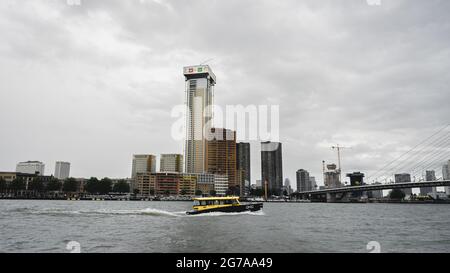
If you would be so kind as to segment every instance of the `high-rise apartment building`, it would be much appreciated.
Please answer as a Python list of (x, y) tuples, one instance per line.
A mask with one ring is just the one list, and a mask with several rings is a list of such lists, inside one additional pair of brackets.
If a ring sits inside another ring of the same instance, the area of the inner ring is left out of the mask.
[(317, 185), (316, 178), (311, 176), (308, 178), (310, 179), (311, 187), (312, 190), (317, 190)]
[(45, 168), (45, 164), (39, 161), (27, 161), (25, 162), (21, 162), (17, 164), (16, 168), (16, 172), (28, 174), (37, 174), (43, 176), (44, 174)]
[(450, 180), (450, 160), (446, 163), (448, 164), (444, 164), (442, 170), (443, 180)]
[(237, 143), (236, 146), (236, 168), (240, 173), (241, 171), (241, 188), (249, 187), (250, 186), (251, 176), (251, 171), (250, 150), (250, 143)]
[[(433, 170), (427, 170), (425, 174), (425, 181), (434, 181), (438, 180), (436, 178), (435, 171)], [(420, 194), (425, 196), (429, 194), (429, 193), (436, 192), (436, 188), (434, 187), (423, 187), (421, 188), (420, 189)]]
[(199, 66), (190, 66), (184, 68), (185, 83), (186, 101), (187, 110), (186, 115), (186, 132), (185, 155), (185, 173), (202, 173), (206, 172), (206, 156), (207, 142), (205, 137), (210, 131), (212, 120), (213, 88), (216, 83), (216, 77), (208, 65), (201, 65)]
[(70, 175), (70, 164), (69, 162), (65, 162), (57, 161), (55, 165), (55, 172), (54, 176), (59, 179), (65, 179), (69, 177)]
[(283, 176), (282, 153), (282, 144), (278, 142), (261, 142), (261, 168), (263, 188), (266, 182), (267, 182), (269, 192), (276, 195), (280, 195), (283, 184)]
[(300, 192), (311, 191), (312, 189), (311, 184), (309, 178), (309, 172), (303, 169), (299, 169), (296, 173), (297, 191)]
[(207, 173), (223, 175), (228, 175), (228, 187), (235, 188), (240, 185), (236, 169), (236, 132), (231, 130), (219, 128), (211, 128), (207, 143), (206, 164), (205, 169)]
[(176, 172), (180, 173), (183, 172), (183, 155), (179, 154), (162, 154), (160, 160), (160, 172)]
[(291, 188), (291, 183), (289, 178), (286, 178), (284, 181), (284, 187), (286, 190), (288, 194), (289, 195), (293, 193), (292, 186)]
[[(450, 180), (450, 160), (448, 160), (447, 164), (443, 165), (442, 171), (443, 179), (446, 180)], [(450, 195), (450, 187), (445, 187), (446, 194), (449, 195)]]
[(133, 156), (132, 167), (132, 172), (131, 177), (134, 178), (140, 173), (155, 173), (156, 171), (156, 156), (148, 154), (144, 154), (146, 155), (135, 155)]
[[(405, 183), (412, 182), (411, 177), (411, 175), (407, 173), (404, 173), (400, 174), (396, 174), (394, 175), (395, 181), (395, 183)], [(410, 189), (401, 189), (405, 194), (407, 196), (412, 195), (412, 188), (408, 188)]]

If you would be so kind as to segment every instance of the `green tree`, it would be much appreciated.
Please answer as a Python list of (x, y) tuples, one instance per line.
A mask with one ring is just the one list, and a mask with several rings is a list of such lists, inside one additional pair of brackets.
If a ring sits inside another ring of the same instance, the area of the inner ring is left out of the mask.
[(240, 187), (238, 186), (232, 186), (227, 190), (226, 195), (233, 196), (239, 196), (240, 194)]
[(186, 195), (187, 193), (187, 191), (183, 189), (182, 191), (181, 189), (180, 195)]
[(13, 180), (10, 185), (10, 189), (17, 192), (18, 191), (25, 190), (26, 188), (26, 184), (24, 180), (22, 178), (18, 177)]
[(134, 189), (133, 191), (134, 195), (136, 195), (140, 193), (139, 189)]
[(47, 184), (46, 189), (46, 191), (60, 191), (62, 187), (62, 182), (58, 179), (53, 177)]
[(203, 193), (201, 190), (196, 190), (195, 193), (196, 196), (200, 196), (204, 194)]
[(28, 190), (38, 192), (42, 192), (44, 189), (44, 184), (41, 177), (36, 177), (29, 183), (28, 188)]
[(128, 183), (124, 180), (121, 180), (114, 184), (113, 188), (113, 192), (120, 193), (129, 193), (130, 191), (130, 187)]
[(214, 190), (211, 190), (210, 193), (211, 196), (215, 197), (217, 194), (218, 193)]
[(153, 189), (150, 190), (150, 195), (155, 195), (155, 190)]
[(401, 200), (405, 198), (405, 194), (402, 190), (398, 189), (394, 189), (390, 192), (389, 197), (390, 199)]
[(258, 197), (262, 197), (264, 195), (264, 191), (260, 188), (255, 188), (257, 189), (253, 190), (252, 195)]
[(78, 182), (73, 178), (66, 178), (63, 184), (63, 191), (66, 192), (76, 192), (78, 187)]
[(95, 194), (99, 193), (99, 180), (97, 178), (93, 177), (91, 177), (86, 183), (86, 184), (84, 188), (86, 192), (93, 194)]
[(99, 184), (98, 192), (101, 194), (109, 194), (107, 193), (111, 192), (112, 187), (112, 183), (111, 179), (107, 178), (102, 178)]
[(4, 177), (0, 177), (0, 192), (3, 192), (7, 190), (8, 189), (8, 185), (6, 181), (2, 178)]

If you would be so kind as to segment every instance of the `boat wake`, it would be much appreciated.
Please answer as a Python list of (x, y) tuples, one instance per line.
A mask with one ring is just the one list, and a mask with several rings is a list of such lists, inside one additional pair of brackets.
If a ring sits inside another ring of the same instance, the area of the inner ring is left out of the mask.
[(143, 215), (156, 216), (177, 217), (184, 216), (186, 211), (180, 211), (174, 212), (156, 209), (152, 208), (138, 209), (123, 210), (109, 209), (80, 210), (54, 209), (37, 209), (25, 208), (20, 210), (20, 212), (30, 214), (40, 215), (69, 216), (74, 216), (78, 215), (82, 216), (109, 215)]
[(244, 215), (259, 216), (263, 216), (265, 215), (263, 211), (252, 212), (248, 211), (242, 212), (233, 212), (229, 213), (221, 212), (215, 212), (193, 215), (187, 215), (185, 211), (169, 211), (152, 208), (146, 208), (144, 209), (137, 209), (123, 210), (107, 209), (85, 210), (76, 210), (54, 209), (45, 209), (41, 210), (27, 209), (21, 211), (27, 213), (40, 215), (69, 216), (77, 216), (114, 215), (139, 215), (161, 217), (210, 217), (233, 216)]

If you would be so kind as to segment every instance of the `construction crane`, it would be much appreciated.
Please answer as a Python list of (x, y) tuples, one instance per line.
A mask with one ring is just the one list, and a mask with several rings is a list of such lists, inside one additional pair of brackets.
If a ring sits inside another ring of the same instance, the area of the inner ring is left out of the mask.
[(351, 147), (347, 147), (341, 146), (338, 144), (335, 146), (330, 147), (334, 150), (337, 150), (338, 162), (338, 166), (340, 182), (342, 183), (342, 176), (341, 159), (341, 149), (351, 149)]

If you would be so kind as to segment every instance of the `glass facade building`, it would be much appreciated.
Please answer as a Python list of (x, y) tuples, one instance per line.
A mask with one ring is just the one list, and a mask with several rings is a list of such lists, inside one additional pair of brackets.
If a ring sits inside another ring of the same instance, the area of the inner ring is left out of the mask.
[(261, 142), (261, 166), (263, 189), (265, 186), (266, 181), (267, 183), (269, 192), (272, 194), (279, 195), (281, 191), (282, 187), (283, 179), (282, 154), (282, 144), (277, 142)]

